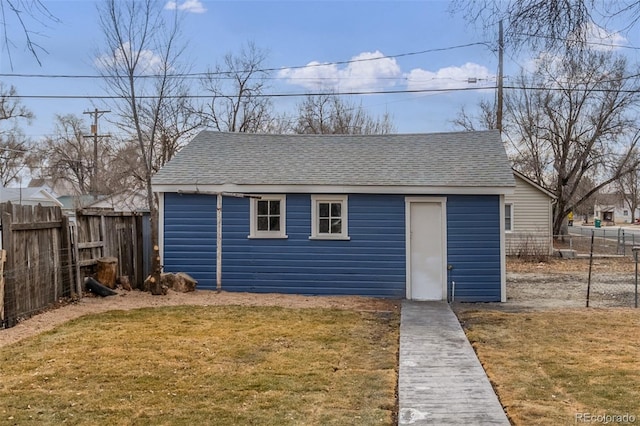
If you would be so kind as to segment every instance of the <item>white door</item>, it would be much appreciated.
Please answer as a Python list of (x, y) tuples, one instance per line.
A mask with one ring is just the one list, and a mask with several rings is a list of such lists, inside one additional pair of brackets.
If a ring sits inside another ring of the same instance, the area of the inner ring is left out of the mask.
[(415, 300), (445, 300), (446, 290), (445, 245), (443, 223), (443, 204), (439, 202), (410, 202), (410, 240), (409, 244), (410, 254), (410, 266), (409, 270), (410, 278), (410, 294), (408, 298)]

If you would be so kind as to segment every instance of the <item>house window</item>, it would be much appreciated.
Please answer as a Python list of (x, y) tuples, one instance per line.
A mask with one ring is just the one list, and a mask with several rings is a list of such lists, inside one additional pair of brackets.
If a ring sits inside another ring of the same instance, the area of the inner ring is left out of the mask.
[(284, 195), (266, 195), (259, 198), (252, 198), (250, 206), (250, 238), (287, 238), (286, 231), (286, 199)]
[(629, 215), (629, 211), (627, 210), (623, 210), (623, 214), (624, 216), (628, 216)]
[(312, 196), (312, 228), (311, 239), (349, 239), (348, 234), (348, 224), (347, 195), (343, 196)]
[(505, 204), (504, 206), (505, 208), (504, 215), (505, 231), (509, 232), (513, 231), (513, 205), (511, 204)]

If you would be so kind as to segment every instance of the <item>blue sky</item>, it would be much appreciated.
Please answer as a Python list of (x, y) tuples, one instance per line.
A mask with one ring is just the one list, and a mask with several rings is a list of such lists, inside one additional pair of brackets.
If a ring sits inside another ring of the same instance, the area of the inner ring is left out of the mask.
[[(303, 93), (323, 88), (339, 91), (368, 91), (478, 88), (495, 85), (497, 54), (485, 42), (494, 43), (498, 33), (488, 37), (448, 12), (448, 1), (233, 1), (178, 0), (166, 3), (166, 9), (177, 8), (184, 14), (183, 37), (188, 43), (187, 55), (193, 72), (201, 72), (221, 61), (227, 52), (238, 52), (242, 45), (250, 41), (269, 52), (266, 67), (285, 69), (276, 74), (271, 93)], [(15, 85), (21, 96), (105, 95), (99, 80), (84, 79), (19, 77), (11, 75), (96, 75), (95, 57), (102, 48), (96, 5), (93, 1), (45, 0), (46, 7), (61, 21), (37, 30), (43, 34), (37, 40), (49, 53), (41, 55), (42, 66), (23, 50), (23, 41), (19, 34), (12, 52), (13, 70), (3, 50), (0, 60), (0, 82)], [(494, 90), (454, 91), (437, 93), (409, 93), (350, 96), (349, 101), (359, 103), (374, 116), (389, 111), (399, 133), (445, 131), (453, 129), (451, 122), (463, 104), (471, 109), (482, 97), (493, 99)], [(21, 126), (27, 135), (36, 140), (53, 131), (54, 114), (81, 114), (86, 110), (106, 107), (100, 101), (26, 98), (22, 102), (36, 114), (33, 124)], [(506, 76), (517, 74), (520, 66), (531, 59), (524, 53), (507, 52), (505, 59)], [(290, 112), (303, 98), (276, 99), (274, 104), (277, 111)], [(314, 63), (334, 63), (364, 58), (381, 58), (376, 60), (302, 69), (286, 69)], [(638, 46), (638, 41), (619, 37), (616, 42)], [(633, 62), (638, 62), (638, 51), (630, 50), (635, 56)], [(478, 78), (478, 83), (470, 84), (466, 79)], [(14, 27), (9, 27), (10, 35), (18, 30)]]

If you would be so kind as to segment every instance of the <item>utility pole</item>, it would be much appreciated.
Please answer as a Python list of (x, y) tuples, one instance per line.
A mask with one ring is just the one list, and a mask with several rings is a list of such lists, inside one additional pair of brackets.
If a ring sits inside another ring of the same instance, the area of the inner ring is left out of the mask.
[(91, 176), (91, 193), (96, 199), (98, 194), (98, 185), (97, 181), (98, 169), (98, 138), (109, 137), (111, 136), (109, 134), (101, 135), (98, 134), (98, 120), (104, 113), (108, 113), (112, 111), (106, 110), (99, 110), (95, 107), (94, 111), (86, 111), (82, 114), (88, 114), (92, 116), (94, 120), (93, 124), (91, 126), (91, 135), (84, 135), (84, 137), (93, 137), (94, 142), (93, 151), (93, 164)]
[(503, 21), (500, 19), (499, 24), (498, 56), (499, 63), (498, 66), (497, 95), (497, 103), (496, 108), (497, 112), (496, 121), (496, 126), (501, 134), (503, 129), (502, 123), (503, 119), (503, 55), (504, 48), (503, 29)]

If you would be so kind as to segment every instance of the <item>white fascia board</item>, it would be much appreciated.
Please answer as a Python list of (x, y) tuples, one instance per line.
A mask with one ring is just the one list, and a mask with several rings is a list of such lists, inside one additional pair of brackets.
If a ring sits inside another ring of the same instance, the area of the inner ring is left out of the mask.
[(432, 195), (512, 195), (515, 187), (468, 187), (428, 186), (399, 186), (347, 185), (343, 186), (335, 185), (239, 185), (235, 184), (209, 185), (192, 184), (188, 185), (159, 184), (153, 186), (154, 192), (163, 193), (200, 193), (205, 194), (230, 193), (246, 194), (275, 193), (285, 194), (298, 193), (321, 194), (377, 194)]
[(52, 202), (56, 205), (63, 208), (63, 204), (47, 191), (45, 190), (41, 190), (37, 193), (43, 195), (42, 199), (44, 199), (48, 200)]

